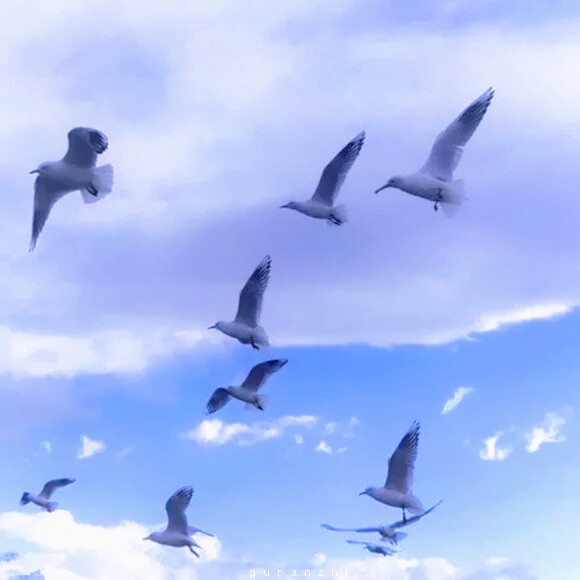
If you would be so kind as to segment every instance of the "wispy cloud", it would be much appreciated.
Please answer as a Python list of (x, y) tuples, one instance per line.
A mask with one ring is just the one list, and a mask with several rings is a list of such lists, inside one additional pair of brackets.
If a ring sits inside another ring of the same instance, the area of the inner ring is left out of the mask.
[(46, 440), (47, 441), (42, 441), (40, 445), (48, 454), (51, 454), (52, 453), (52, 449), (50, 441)]
[(228, 424), (218, 419), (205, 420), (192, 430), (186, 433), (185, 437), (193, 440), (202, 445), (208, 444), (219, 445), (234, 441), (241, 445), (247, 445), (273, 438), (280, 438), (288, 428), (311, 428), (318, 423), (318, 417), (304, 415), (302, 416), (286, 416), (271, 422), (257, 422), (250, 425), (243, 423), (234, 423)]
[(324, 440), (321, 440), (315, 449), (317, 452), (321, 452), (329, 455), (333, 453), (331, 446), (327, 444)]
[(82, 434), (81, 439), (82, 444), (80, 449), (78, 450), (77, 459), (83, 459), (88, 458), (98, 453), (103, 452), (106, 448), (106, 446), (102, 441), (92, 440), (88, 437)]
[(115, 452), (115, 457), (122, 459), (126, 457), (129, 453), (133, 452), (134, 448), (135, 447), (126, 447), (120, 451), (116, 453)]
[(566, 419), (552, 412), (547, 412), (542, 423), (538, 426), (533, 427), (531, 431), (525, 434), (528, 441), (526, 448), (528, 452), (533, 453), (537, 451), (543, 443), (556, 443), (566, 441), (566, 436), (559, 433), (561, 429), (566, 423)]
[(474, 390), (472, 387), (459, 387), (451, 398), (446, 401), (442, 410), (440, 414), (446, 414), (454, 410), (462, 401), (466, 396)]
[(504, 460), (512, 453), (513, 449), (510, 447), (500, 447), (496, 444), (503, 433), (499, 432), (494, 435), (484, 440), (484, 448), (479, 451), (479, 455), (482, 460), (491, 461), (500, 461)]
[(295, 440), (296, 444), (303, 444), (304, 442), (304, 438), (302, 435), (298, 434), (296, 435), (295, 436)]

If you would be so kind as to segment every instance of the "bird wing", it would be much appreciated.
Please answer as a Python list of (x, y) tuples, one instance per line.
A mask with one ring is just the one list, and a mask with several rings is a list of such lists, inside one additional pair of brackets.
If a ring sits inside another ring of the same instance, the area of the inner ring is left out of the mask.
[(229, 400), (231, 396), (229, 392), (224, 388), (220, 387), (214, 391), (209, 400), (207, 404), (206, 411), (207, 415), (214, 413), (223, 407)]
[(282, 368), (288, 361), (287, 359), (275, 359), (273, 360), (269, 360), (258, 364), (253, 367), (241, 386), (251, 391), (256, 392), (265, 382), (269, 377), (271, 375)]
[(379, 532), (379, 527), (361, 528), (338, 528), (331, 526), (327, 524), (321, 524), (322, 527), (326, 529), (331, 531), (348, 532)]
[(388, 472), (385, 487), (396, 490), (404, 494), (409, 493), (413, 482), (413, 477), (414, 465), (417, 455), (420, 425), (416, 420), (407, 433), (403, 437), (395, 451), (389, 459), (388, 468)]
[(31, 239), (29, 251), (32, 252), (36, 246), (37, 240), (47, 220), (52, 208), (57, 201), (66, 194), (76, 189), (66, 184), (52, 179), (45, 176), (40, 175), (36, 178), (34, 189), (34, 206)]
[(435, 509), (435, 508), (443, 502), (441, 500), (430, 508), (426, 510), (420, 514), (406, 519), (407, 520), (401, 520), (391, 525), (392, 528), (396, 529), (407, 526), (421, 519)]
[(271, 266), (271, 259), (268, 254), (256, 268), (240, 292), (238, 310), (235, 319), (236, 322), (243, 323), (252, 328), (256, 327), (261, 313), (264, 292), (268, 284)]
[(331, 207), (348, 173), (359, 154), (363, 145), (366, 133), (362, 131), (347, 144), (332, 160), (325, 168), (322, 174), (315, 192), (312, 197), (312, 200)]
[(463, 148), (472, 136), (485, 115), (494, 95), (494, 89), (490, 88), (472, 103), (443, 131), (437, 137), (432, 147), (428, 160), (419, 171), (446, 182), (452, 180), (453, 173), (459, 162), (463, 152)]
[(82, 167), (93, 167), (96, 165), (97, 155), (103, 153), (108, 147), (108, 139), (103, 133), (93, 128), (81, 127), (77, 127), (68, 132), (68, 149), (62, 160), (67, 163)]
[(76, 479), (64, 478), (49, 481), (45, 484), (39, 496), (44, 498), (49, 499), (57, 488), (66, 486), (74, 482)]
[(165, 508), (168, 516), (167, 530), (171, 530), (180, 532), (186, 535), (189, 535), (187, 520), (185, 512), (191, 500), (194, 491), (191, 486), (186, 486), (177, 491), (167, 500)]
[(189, 535), (193, 535), (196, 533), (200, 533), (211, 537), (215, 537), (215, 535), (211, 533), (202, 530), (193, 526), (188, 526), (188, 531)]

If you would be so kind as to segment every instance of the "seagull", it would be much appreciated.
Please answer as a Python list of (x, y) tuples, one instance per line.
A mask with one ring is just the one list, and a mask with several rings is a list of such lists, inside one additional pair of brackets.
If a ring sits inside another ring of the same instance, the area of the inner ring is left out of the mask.
[(368, 542), (353, 540), (346, 540), (347, 543), (354, 544), (363, 545), (366, 550), (373, 553), (381, 554), (384, 556), (391, 556), (397, 553), (397, 551), (387, 546)]
[(58, 507), (58, 502), (50, 501), (51, 496), (57, 488), (66, 486), (74, 482), (76, 479), (64, 478), (47, 481), (39, 495), (35, 495), (24, 491), (20, 501), (21, 505), (25, 505), (31, 502), (49, 512), (53, 512)]
[(214, 534), (209, 533), (197, 528), (188, 525), (185, 512), (191, 500), (194, 491), (191, 486), (186, 486), (176, 491), (167, 501), (165, 507), (168, 517), (168, 523), (164, 531), (157, 532), (153, 532), (142, 540), (150, 540), (166, 546), (181, 547), (187, 546), (190, 552), (199, 558), (199, 554), (193, 550), (193, 547), (201, 548), (192, 537), (195, 533), (201, 533), (208, 536), (214, 536)]
[(464, 183), (462, 179), (453, 180), (453, 174), (463, 154), (463, 148), (472, 136), (482, 120), (494, 96), (494, 89), (490, 88), (471, 104), (443, 131), (438, 135), (432, 148), (428, 160), (417, 172), (404, 176), (394, 176), (383, 186), (374, 192), (378, 193), (387, 187), (394, 187), (413, 195), (427, 199), (434, 202), (434, 208), (437, 212), (439, 203), (448, 217), (452, 217), (464, 199)]
[(229, 322), (219, 321), (207, 329), (218, 329), (223, 333), (236, 339), (243, 344), (249, 344), (258, 351), (260, 347), (269, 347), (269, 342), (265, 330), (258, 324), (262, 308), (263, 296), (268, 284), (271, 266), (271, 258), (268, 254), (256, 268), (240, 292), (238, 310), (234, 321)]
[(84, 203), (94, 203), (112, 191), (114, 173), (112, 164), (96, 167), (97, 155), (103, 153), (108, 147), (107, 137), (101, 132), (93, 128), (77, 127), (68, 132), (68, 149), (62, 160), (43, 163), (29, 174), (38, 173), (35, 183), (34, 209), (31, 240), (29, 251), (34, 251), (39, 236), (55, 203), (66, 194), (80, 189)]
[(403, 522), (407, 521), (405, 509), (416, 515), (422, 513), (424, 509), (419, 499), (414, 496), (411, 489), (413, 480), (414, 465), (417, 455), (420, 427), (419, 422), (415, 421), (407, 433), (403, 437), (395, 451), (389, 459), (387, 480), (383, 487), (369, 487), (358, 495), (367, 495), (380, 502), (390, 506), (402, 508)]
[(437, 507), (443, 501), (441, 500), (429, 509), (418, 515), (404, 520), (400, 520), (387, 526), (382, 526), (363, 528), (351, 529), (334, 527), (327, 524), (321, 524), (322, 527), (330, 531), (349, 532), (356, 532), (367, 533), (377, 532), (382, 536), (381, 541), (387, 541), (395, 545), (401, 540), (407, 537), (406, 533), (397, 531), (399, 528), (407, 526), (418, 521)]
[(225, 388), (219, 388), (214, 391), (207, 405), (207, 415), (214, 413), (225, 405), (229, 400), (231, 396), (246, 403), (246, 408), (254, 406), (263, 412), (266, 401), (264, 396), (257, 393), (271, 375), (281, 369), (289, 361), (286, 359), (273, 359), (258, 364), (253, 367), (240, 387), (232, 386)]
[(280, 207), (292, 209), (314, 218), (325, 219), (329, 225), (342, 225), (347, 219), (347, 211), (344, 205), (335, 206), (333, 205), (347, 175), (358, 156), (364, 143), (365, 133), (363, 130), (349, 142), (326, 166), (322, 174), (315, 192), (311, 199), (301, 202), (292, 201)]

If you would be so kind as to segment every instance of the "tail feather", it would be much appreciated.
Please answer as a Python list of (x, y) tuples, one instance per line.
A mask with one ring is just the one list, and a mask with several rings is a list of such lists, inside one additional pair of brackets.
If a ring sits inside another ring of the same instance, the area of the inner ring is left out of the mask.
[(441, 204), (443, 212), (445, 213), (447, 217), (452, 218), (457, 212), (465, 197), (464, 180), (460, 179), (451, 182), (444, 194)]
[(348, 221), (348, 211), (345, 205), (340, 205), (333, 207), (330, 216), (327, 221), (327, 225), (334, 225), (338, 226)]
[(256, 395), (256, 403), (255, 405), (251, 403), (246, 403), (245, 408), (249, 410), (255, 410), (255, 409), (263, 411), (264, 410), (266, 406), (268, 401), (268, 397), (266, 395), (260, 394), (261, 395)]
[(93, 176), (91, 186), (98, 191), (95, 195), (85, 188), (80, 190), (84, 203), (95, 203), (112, 191), (114, 180), (114, 170), (112, 165), (109, 164), (93, 169)]
[(28, 492), (24, 492), (22, 496), (20, 501), (21, 505), (25, 505), (29, 503), (30, 503), (29, 494)]
[(53, 501), (46, 503), (46, 509), (48, 512), (52, 512), (56, 510), (59, 502)]

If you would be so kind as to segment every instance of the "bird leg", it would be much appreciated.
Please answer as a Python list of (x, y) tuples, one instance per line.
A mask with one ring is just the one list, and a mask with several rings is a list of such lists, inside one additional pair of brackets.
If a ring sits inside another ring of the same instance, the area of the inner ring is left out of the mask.
[(434, 205), (434, 210), (437, 211), (438, 211), (438, 204), (443, 201), (442, 190), (443, 189), (439, 188), (438, 193), (438, 195)]
[(89, 183), (86, 187), (86, 189), (91, 195), (96, 196), (98, 195), (98, 189), (91, 183)]
[(343, 221), (332, 214), (330, 214), (329, 219), (332, 224), (339, 226), (343, 224)]
[(253, 335), (250, 339), (250, 343), (253, 348), (257, 350), (259, 350), (259, 347), (255, 344)]
[(190, 545), (186, 546), (188, 547), (189, 551), (195, 555), (195, 556), (199, 558), (200, 557), (198, 553), (194, 551), (192, 547)]
[(405, 507), (402, 508), (403, 518), (403, 522), (404, 522), (408, 521), (406, 519)]

